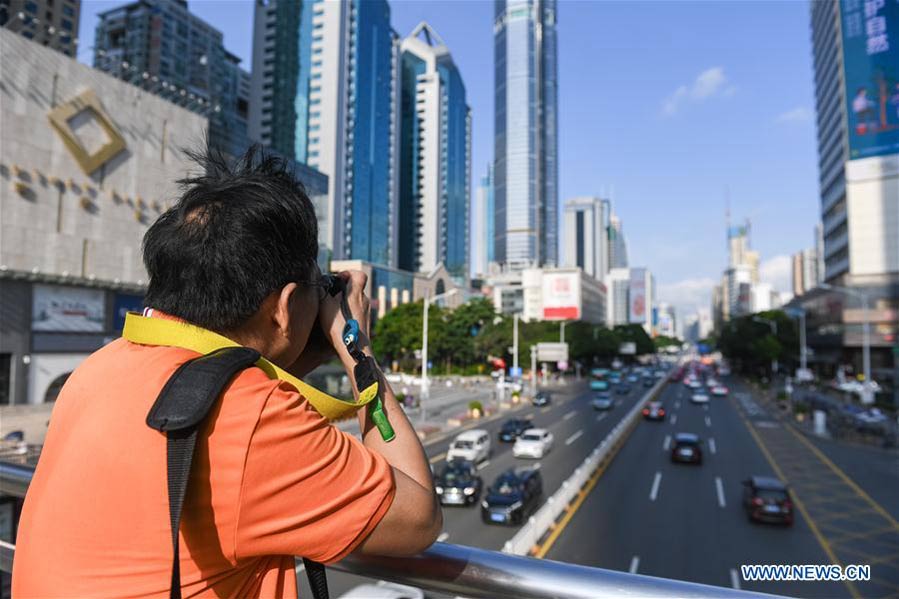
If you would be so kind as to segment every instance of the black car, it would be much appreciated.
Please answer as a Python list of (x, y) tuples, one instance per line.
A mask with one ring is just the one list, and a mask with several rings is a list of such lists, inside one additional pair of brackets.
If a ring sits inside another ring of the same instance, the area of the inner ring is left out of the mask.
[(691, 433), (679, 433), (675, 435), (673, 444), (671, 450), (671, 461), (677, 463), (692, 463), (698, 465), (702, 463), (702, 442), (699, 436)]
[(761, 476), (753, 476), (744, 480), (743, 505), (750, 521), (781, 523), (788, 526), (792, 525), (794, 520), (794, 514), (792, 498), (786, 486), (777, 478)]
[(642, 410), (643, 417), (647, 420), (664, 421), (665, 419), (666, 412), (661, 402), (649, 402)]
[(544, 391), (539, 391), (541, 392), (537, 392), (532, 401), (533, 405), (538, 407), (545, 406), (549, 404), (551, 399), (550, 394)]
[(656, 379), (647, 377), (643, 379), (643, 387), (649, 388), (655, 385), (655, 380)]
[(529, 420), (525, 419), (510, 419), (503, 424), (499, 433), (499, 440), (502, 442), (513, 442), (525, 431), (534, 427), (533, 423)]
[(532, 468), (513, 468), (500, 475), (488, 490), (485, 498), (481, 503), (481, 514), (483, 522), (489, 524), (509, 524), (516, 525), (522, 523), (527, 516), (538, 508), (542, 494), (542, 478), (539, 470)]
[(632, 387), (628, 384), (619, 384), (616, 388), (616, 393), (623, 395), (630, 393)]
[(435, 490), (443, 505), (461, 505), (466, 506), (475, 504), (482, 493), (483, 481), (477, 474), (475, 466), (471, 462), (455, 460), (447, 463), (435, 477)]

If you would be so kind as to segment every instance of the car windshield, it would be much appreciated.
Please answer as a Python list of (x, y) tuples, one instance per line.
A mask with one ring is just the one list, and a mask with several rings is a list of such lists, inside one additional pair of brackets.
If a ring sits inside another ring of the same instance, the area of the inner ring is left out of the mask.
[(450, 467), (445, 468), (440, 477), (446, 484), (450, 485), (456, 482), (465, 481), (469, 480), (471, 477), (471, 473), (469, 469), (465, 467)]
[(537, 441), (541, 440), (541, 436), (538, 434), (533, 434), (527, 433), (523, 435), (522, 434), (521, 439), (527, 441)]
[(470, 449), (473, 447), (473, 443), (471, 441), (463, 440), (458, 440), (454, 442), (453, 448), (458, 449)]

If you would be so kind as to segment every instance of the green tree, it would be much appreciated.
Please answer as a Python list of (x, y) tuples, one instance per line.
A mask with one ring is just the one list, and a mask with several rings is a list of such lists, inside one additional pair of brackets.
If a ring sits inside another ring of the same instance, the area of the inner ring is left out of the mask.
[(626, 325), (619, 325), (614, 328), (618, 334), (622, 342), (634, 342), (636, 346), (636, 351), (637, 355), (652, 353), (656, 350), (652, 340), (640, 324), (628, 324)]

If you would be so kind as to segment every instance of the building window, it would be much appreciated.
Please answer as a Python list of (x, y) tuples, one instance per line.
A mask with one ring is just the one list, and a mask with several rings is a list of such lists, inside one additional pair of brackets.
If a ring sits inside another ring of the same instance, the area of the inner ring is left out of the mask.
[(12, 354), (5, 353), (0, 355), (0, 405), (11, 405), (13, 402), (13, 396), (10, 389), (11, 377), (11, 372)]
[(61, 22), (61, 28), (67, 31), (72, 31), (73, 29), (73, 22), (67, 19), (62, 19)]
[(74, 17), (75, 13), (74, 9), (71, 6), (67, 5), (63, 5), (62, 10), (63, 14), (66, 16), (70, 17)]
[(31, 1), (29, 1), (25, 3), (24, 7), (26, 11), (32, 14), (37, 14), (37, 12), (38, 8), (36, 3)]

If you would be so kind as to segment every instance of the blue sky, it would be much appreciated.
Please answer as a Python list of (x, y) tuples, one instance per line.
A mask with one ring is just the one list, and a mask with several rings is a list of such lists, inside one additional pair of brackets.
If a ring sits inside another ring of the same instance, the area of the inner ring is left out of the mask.
[[(726, 263), (724, 230), (725, 197), (729, 195), (732, 220), (752, 219), (752, 244), (762, 254), (762, 276), (782, 291), (789, 291), (789, 254), (813, 244), (813, 228), (819, 217), (808, 2), (794, 1), (618, 1), (560, 0), (558, 9), (559, 75), (560, 201), (579, 195), (612, 195), (614, 209), (623, 220), (632, 265), (650, 267), (659, 283), (658, 299), (676, 304), (682, 315), (709, 302), (709, 290)], [(493, 155), (492, 0), (392, 0), (392, 24), (404, 36), (424, 19), (445, 39), (463, 76), (473, 114), (473, 181), (477, 182)], [(190, 0), (191, 10), (224, 32), (226, 48), (251, 63), (253, 5), (247, 0)], [(84, 0), (82, 8), (80, 60), (90, 63), (95, 14), (124, 2)]]

